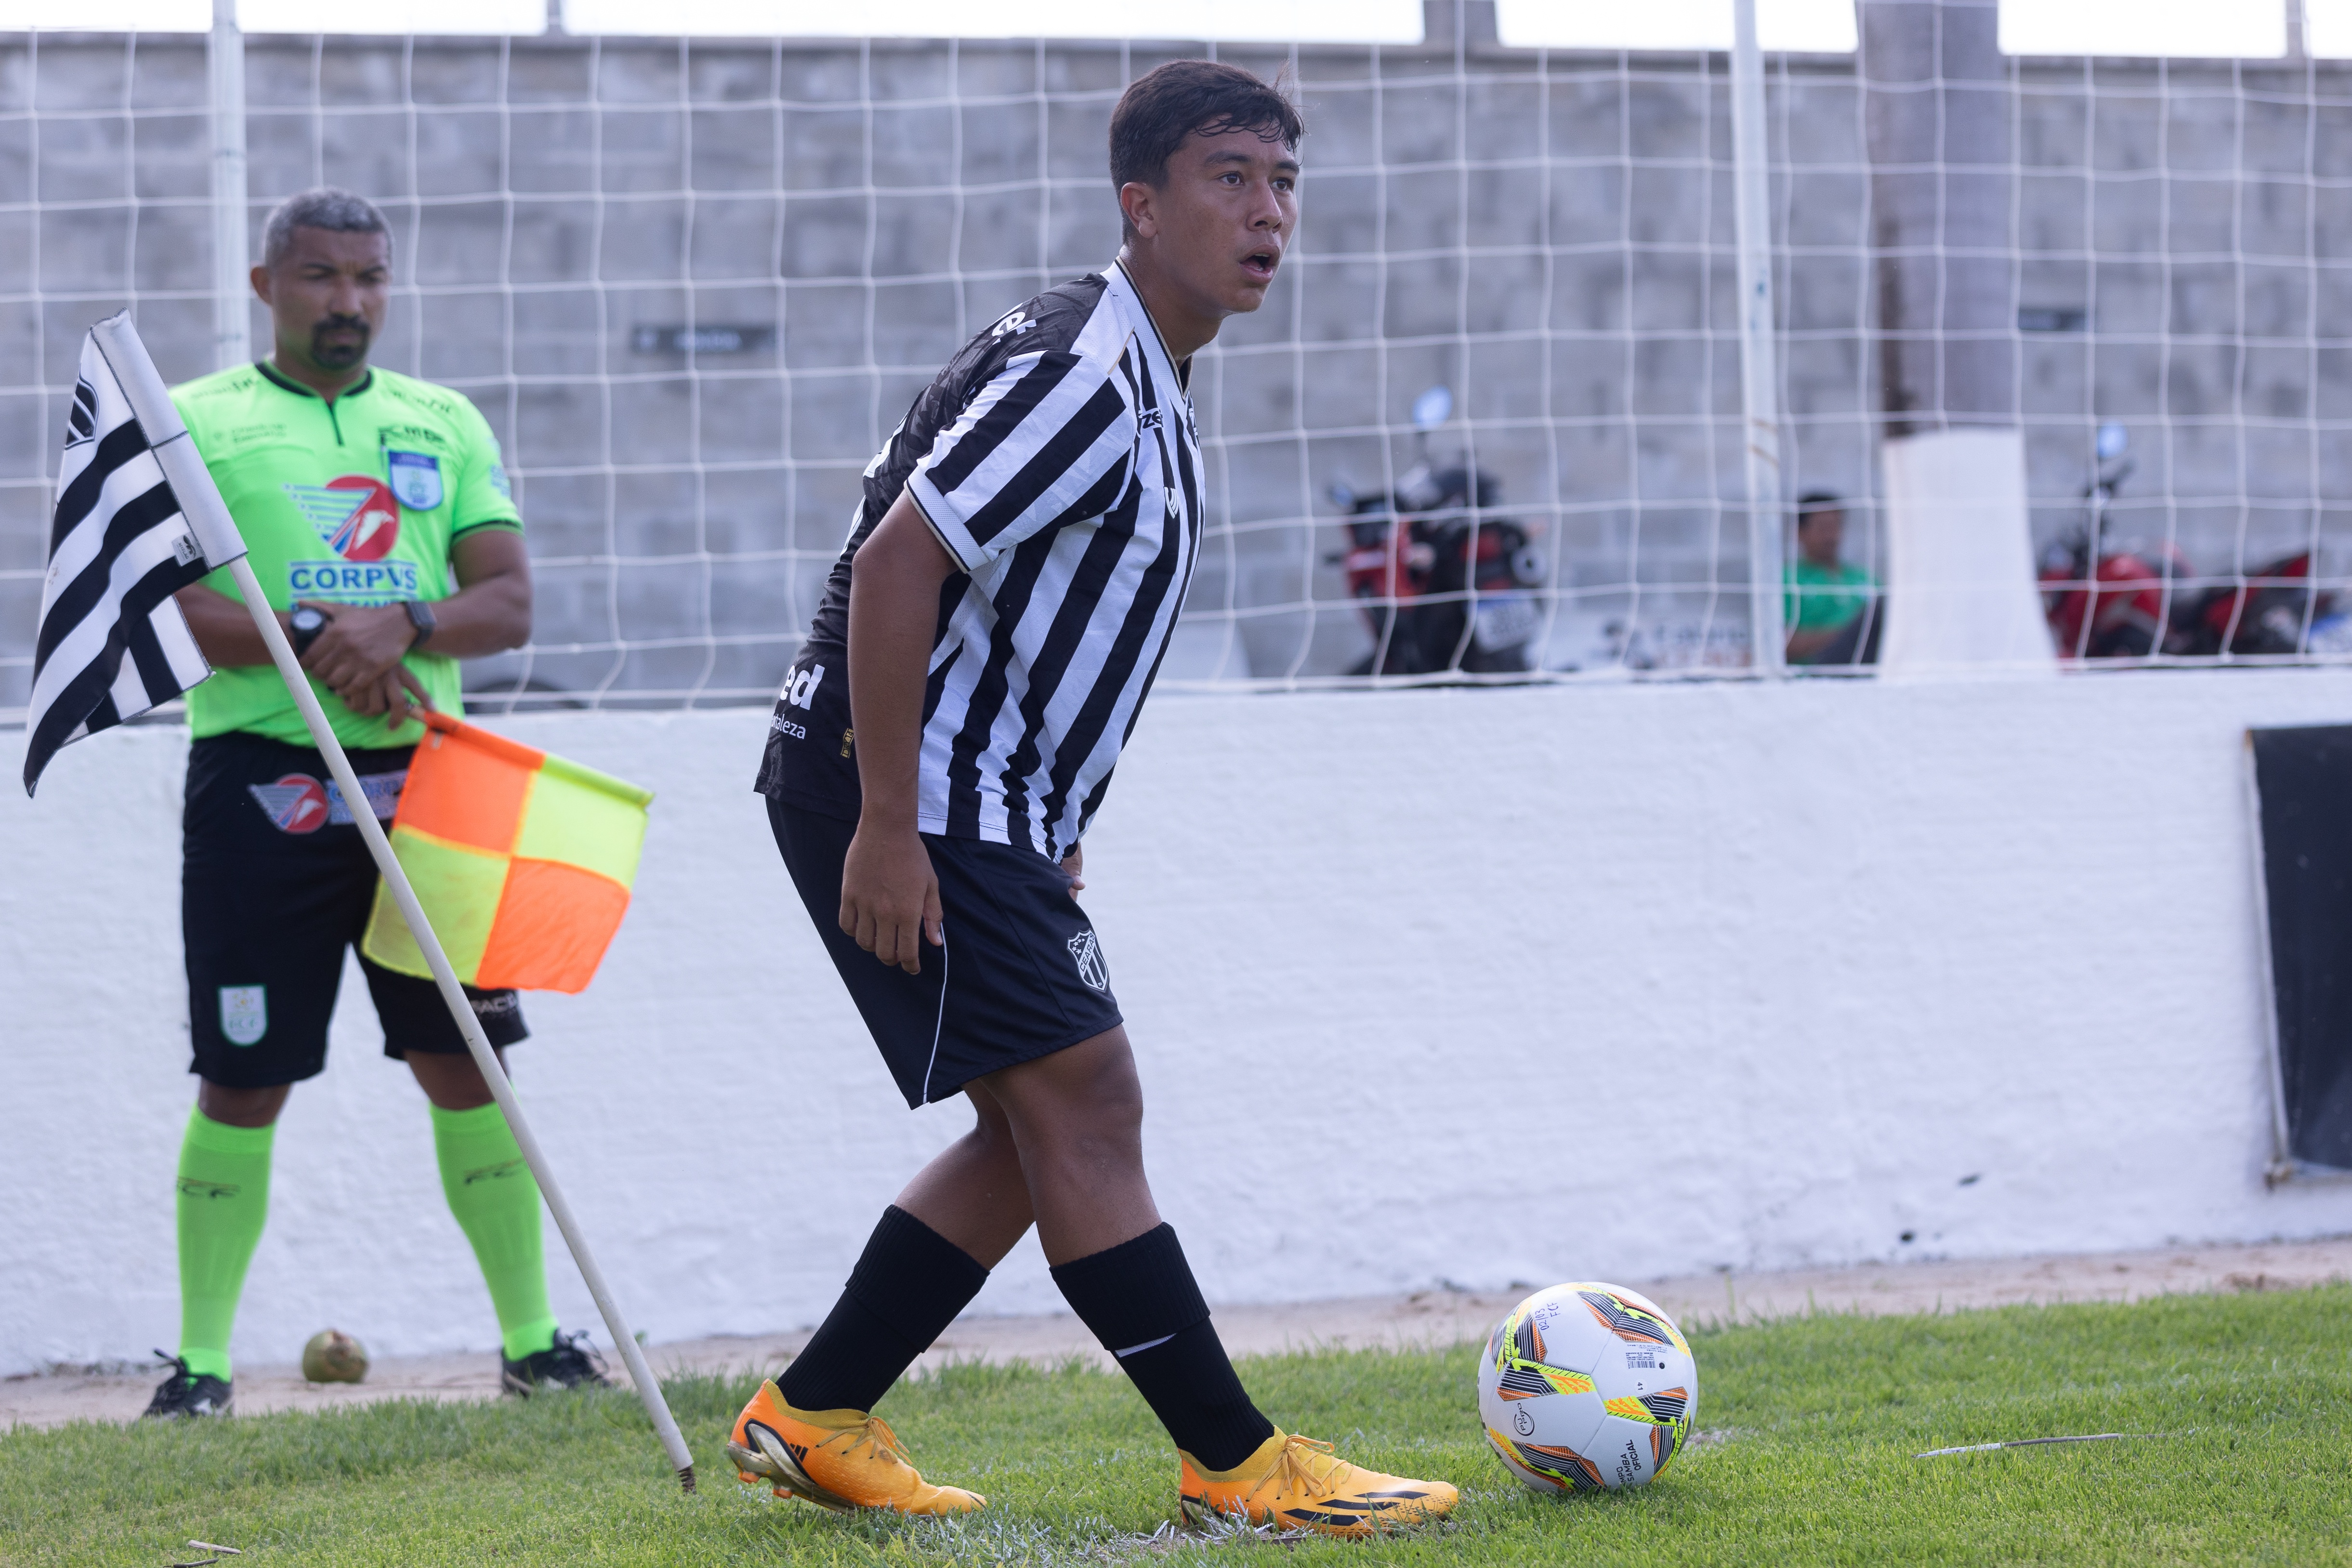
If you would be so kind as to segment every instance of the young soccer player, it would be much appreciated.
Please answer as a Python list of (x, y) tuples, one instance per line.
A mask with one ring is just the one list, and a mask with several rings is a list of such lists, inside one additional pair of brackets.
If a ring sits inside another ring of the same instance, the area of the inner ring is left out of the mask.
[(1226, 1356), (1173, 1230), (1159, 1218), (1140, 1158), (1140, 1087), (1101, 944), (1078, 902), (1081, 842), (1167, 645), (1197, 558), (1204, 491), (1186, 375), (1225, 317), (1260, 307), (1296, 227), (1299, 115), (1281, 92), (1234, 66), (1181, 59), (1136, 80), (1115, 108), (1109, 146), (1125, 238), (1115, 264), (1033, 299), (971, 340), (921, 395), (866, 475), (860, 513), (777, 706), (758, 783), (789, 872), (910, 1108), (961, 1093), (977, 1113), (973, 1130), (917, 1173), (878, 1223), (841, 1297), (805, 1350), (742, 1410), (728, 1448), (743, 1478), (825, 1505), (944, 1514), (984, 1506), (979, 1494), (923, 1480), (873, 1409), (887, 1388), (976, 1295), (991, 1269), (1034, 1223), (1057, 1286), (1165, 1425), (1178, 1450), (1181, 1507), (1346, 1535), (1432, 1519), (1454, 1507), (1454, 1487), (1370, 1472), (1274, 1426), (1249, 1400)]
[[(145, 1414), (166, 1418), (224, 1414), (232, 1397), (231, 1327), (268, 1208), (274, 1125), (294, 1083), (320, 1073), (346, 950), (364, 931), (378, 876), (351, 813), (393, 816), (412, 749), (425, 732), (411, 706), (458, 710), (459, 659), (517, 646), (529, 636), (531, 599), (528, 558), (494, 435), (462, 395), (368, 365), (390, 295), (391, 235), (380, 211), (355, 194), (325, 187), (289, 197), (269, 217), (253, 285), (274, 321), (272, 357), (188, 383), (172, 395), (248, 547), (249, 557), (368, 795), (343, 801), (226, 571), (177, 595), (192, 633), (216, 673), (189, 692), (190, 751), (184, 831), (184, 921), (197, 1097), (184, 1139), (176, 1183), (183, 1322), (178, 1354)], [(603, 1381), (590, 1352), (559, 1331), (547, 1304), (538, 1188), (435, 985), (360, 961), (392, 1058), (404, 1059), (428, 1100), (445, 1194), (484, 1272), (502, 1334), (502, 1384), (511, 1392)], [(490, 1043), (502, 1048), (527, 1036), (513, 991), (468, 992)]]

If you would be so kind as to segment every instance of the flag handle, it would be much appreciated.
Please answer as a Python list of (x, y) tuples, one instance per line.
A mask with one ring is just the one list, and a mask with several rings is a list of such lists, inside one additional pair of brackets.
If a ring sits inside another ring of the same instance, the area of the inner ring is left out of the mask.
[(228, 564), (257, 628), (331, 771), (386, 885), (431, 969), (433, 977), (486, 1084), (500, 1108), (627, 1369), (684, 1490), (695, 1490), (695, 1472), (691, 1453), (521, 1109), (514, 1091), (357, 778), (247, 560), (241, 555)]

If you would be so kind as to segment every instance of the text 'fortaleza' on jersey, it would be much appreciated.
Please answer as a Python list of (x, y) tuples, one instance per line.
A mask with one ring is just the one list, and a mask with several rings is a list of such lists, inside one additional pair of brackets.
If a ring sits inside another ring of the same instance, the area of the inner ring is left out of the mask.
[[(520, 529), (496, 438), (476, 406), (457, 392), (377, 369), (330, 403), (264, 363), (229, 369), (181, 385), (171, 395), (247, 547), (251, 565), (273, 608), (290, 609), (299, 601), (341, 606), (446, 599), (457, 587), (449, 555), (457, 537), (479, 528)], [(309, 731), (273, 666), (223, 668), (187, 694), (194, 737), (243, 731), (297, 745), (310, 744)], [(361, 717), (314, 679), (312, 686), (342, 743), (367, 748), (412, 744), (424, 734), (419, 721), (392, 731), (382, 717)], [(462, 711), (458, 661), (426, 648), (404, 660), (436, 706), (453, 716)], [(205, 578), (205, 586), (242, 598), (226, 569)]]
[(860, 799), (848, 697), (847, 611), (854, 554), (903, 490), (962, 570), (944, 585), (925, 696), (917, 821), (923, 832), (1018, 845), (1059, 858), (1079, 840), (1100, 801), (1171, 636), (1194, 566), (1204, 509), (1196, 426), (1183, 380), (1126, 272), (1118, 264), (1034, 297), (974, 338), (929, 384), (867, 469), (852, 530), (777, 703), (757, 788), (785, 802), (855, 820)]

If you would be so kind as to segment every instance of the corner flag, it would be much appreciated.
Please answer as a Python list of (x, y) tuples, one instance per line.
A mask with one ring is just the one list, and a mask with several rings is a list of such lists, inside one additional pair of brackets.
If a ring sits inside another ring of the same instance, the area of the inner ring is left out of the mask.
[(243, 543), (224, 511), (216, 520), (184, 505), (181, 492), (211, 498), (213, 486), (175, 485), (186, 464), (202, 462), (147, 356), (107, 352), (117, 326), (129, 330), (126, 311), (94, 328), (85, 338), (64, 449), (37, 638), (24, 781), (29, 796), (47, 763), (63, 745), (118, 724), (179, 695), (211, 674), (172, 595), (244, 553)]
[[(209, 670), (169, 595), (220, 565), (228, 568), (253, 623), (332, 777), (349, 803), (368, 799), (247, 557), (241, 536), (126, 310), (92, 328), (81, 362), (37, 647), (27, 790), (58, 746), (154, 705), (207, 677)], [(373, 811), (357, 810), (352, 817), (410, 937), (539, 1186), (685, 1490), (695, 1489), (693, 1459), (648, 1364), (613, 1295), (415, 891)]]

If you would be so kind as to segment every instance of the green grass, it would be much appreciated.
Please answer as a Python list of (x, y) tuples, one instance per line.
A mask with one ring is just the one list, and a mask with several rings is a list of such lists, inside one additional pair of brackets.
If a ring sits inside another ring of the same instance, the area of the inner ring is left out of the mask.
[[(1380, 1563), (2352, 1563), (2352, 1287), (1877, 1321), (1825, 1316), (1699, 1332), (1701, 1443), (1649, 1489), (1621, 1494), (1543, 1499), (1523, 1491), (1484, 1450), (1470, 1396), (1470, 1352), (1337, 1352), (1257, 1359), (1244, 1367), (1255, 1396), (1279, 1423), (1330, 1439), (1360, 1462), (1454, 1481), (1465, 1498), (1450, 1526), (1376, 1542), (1148, 1542), (1172, 1509), (1173, 1461), (1164, 1438), (1123, 1380), (1084, 1369), (963, 1366), (898, 1388), (884, 1409), (928, 1473), (988, 1491), (995, 1506), (956, 1523), (832, 1516), (738, 1486), (719, 1448), (748, 1381), (685, 1378), (669, 1390), (702, 1467), (702, 1493), (680, 1497), (634, 1400), (604, 1393), (480, 1405), (390, 1403), (343, 1413), (120, 1427), (91, 1425), (0, 1436), (0, 1563), (160, 1565), (191, 1559), (190, 1537), (245, 1547), (243, 1564), (366, 1565), (1194, 1562)], [(2140, 1440), (1917, 1459), (1920, 1449), (2000, 1439), (2105, 1431), (2154, 1434)]]

